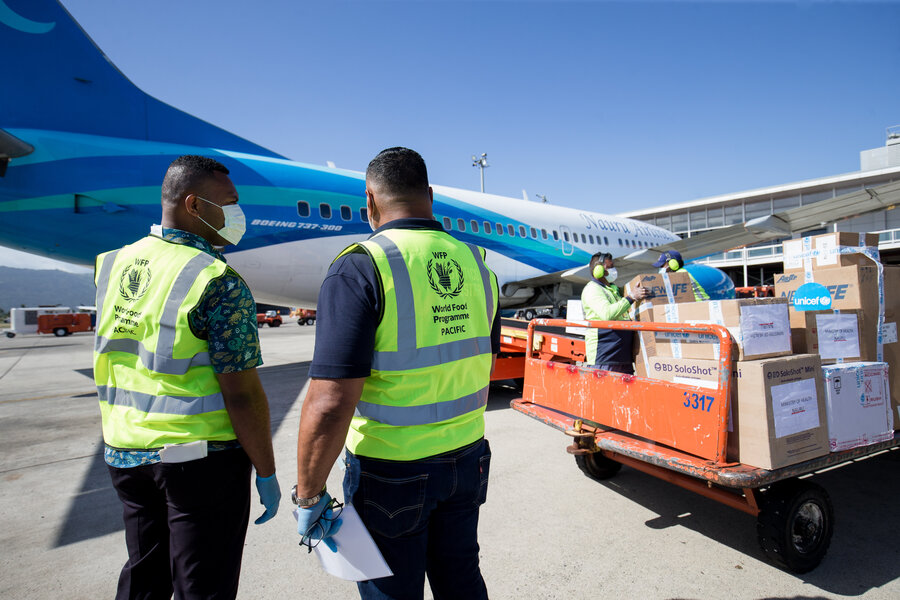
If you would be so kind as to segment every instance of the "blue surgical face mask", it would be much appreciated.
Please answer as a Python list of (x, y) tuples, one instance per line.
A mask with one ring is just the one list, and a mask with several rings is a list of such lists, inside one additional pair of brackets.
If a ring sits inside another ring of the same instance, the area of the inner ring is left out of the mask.
[(224, 239), (233, 245), (237, 245), (242, 238), (246, 230), (246, 219), (241, 207), (235, 204), (220, 206), (204, 198), (197, 196), (201, 200), (218, 207), (223, 211), (224, 219), (224, 226), (220, 229), (216, 229), (203, 219), (198, 216), (202, 222), (214, 230)]

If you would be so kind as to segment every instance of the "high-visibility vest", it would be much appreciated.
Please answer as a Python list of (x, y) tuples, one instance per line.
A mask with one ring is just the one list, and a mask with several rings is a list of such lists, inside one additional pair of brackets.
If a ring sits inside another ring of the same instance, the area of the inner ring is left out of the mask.
[[(630, 362), (632, 345), (631, 340), (634, 334), (630, 331), (588, 328), (585, 333), (586, 362), (591, 365), (597, 364), (598, 356), (598, 347), (602, 343), (607, 360), (600, 362)], [(601, 315), (594, 310), (594, 304), (591, 300), (591, 296), (602, 295), (609, 304), (614, 304), (620, 301), (622, 297), (615, 286), (605, 286), (592, 279), (584, 288), (581, 295), (583, 315), (586, 320), (607, 320)], [(626, 310), (616, 318), (608, 320), (629, 320), (628, 311)], [(610, 353), (610, 347), (622, 349)]]
[[(383, 316), (376, 329), (373, 362), (347, 436), (346, 447), (354, 454), (387, 460), (410, 461), (454, 450), (481, 438), (484, 433), (484, 413), (487, 400), (492, 357), (491, 330), (498, 303), (498, 287), (495, 275), (484, 264), (485, 251), (480, 247), (460, 242), (441, 231), (418, 229), (388, 229), (359, 244), (372, 259), (383, 290)], [(353, 250), (355, 245), (343, 251), (342, 255)]]
[(109, 446), (126, 449), (150, 449), (173, 443), (185, 443), (199, 440), (226, 441), (236, 438), (209, 356), (207, 341), (196, 337), (189, 326), (188, 314), (200, 301), (208, 283), (225, 272), (227, 264), (198, 249), (149, 236), (131, 245), (98, 256), (95, 275), (97, 287), (97, 321), (94, 354), (94, 376), (99, 395), (104, 440)]

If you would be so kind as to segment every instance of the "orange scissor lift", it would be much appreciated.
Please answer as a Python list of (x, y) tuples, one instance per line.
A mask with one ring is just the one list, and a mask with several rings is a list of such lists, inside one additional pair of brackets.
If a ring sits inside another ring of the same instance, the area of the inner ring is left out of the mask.
[(562, 431), (575, 439), (567, 449), (574, 457), (579, 468), (590, 478), (601, 480), (614, 476), (624, 464), (757, 517), (757, 538), (766, 556), (780, 566), (796, 573), (811, 571), (821, 562), (830, 544), (834, 517), (830, 498), (822, 487), (800, 476), (899, 446), (900, 434), (895, 434), (893, 440), (828, 455), (779, 469), (767, 470), (726, 460), (733, 341), (725, 327), (709, 324), (698, 325), (621, 321), (612, 322), (535, 319), (527, 327), (526, 348), (533, 348), (534, 327), (574, 327), (712, 334), (720, 343), (719, 380), (715, 390), (576, 366), (577, 357), (535, 356), (534, 352), (525, 355), (523, 397), (510, 402), (514, 409)]

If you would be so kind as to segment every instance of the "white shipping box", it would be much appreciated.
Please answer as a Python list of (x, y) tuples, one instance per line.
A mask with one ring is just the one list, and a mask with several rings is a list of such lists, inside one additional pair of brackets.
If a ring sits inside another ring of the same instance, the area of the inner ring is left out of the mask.
[(893, 414), (891, 407), (887, 362), (858, 362), (821, 366), (825, 382), (825, 395), (829, 434), (830, 451), (836, 452), (889, 440), (893, 438)]

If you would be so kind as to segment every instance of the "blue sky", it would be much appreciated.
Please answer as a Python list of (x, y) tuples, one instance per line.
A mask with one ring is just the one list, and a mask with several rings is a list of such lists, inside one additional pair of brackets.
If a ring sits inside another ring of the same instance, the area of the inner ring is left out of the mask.
[(546, 195), (551, 203), (612, 213), (859, 170), (859, 151), (884, 145), (886, 126), (900, 124), (900, 3), (822, 2), (493, 2), (421, 1), (311, 2), (278, 0), (256, 3), (221, 0), (126, 2), (119, 0), (62, 0), (64, 4), (107, 55), (138, 87), (162, 100), (296, 160), (362, 170), (379, 149), (400, 144), (415, 148), (425, 157), (433, 183), (478, 190), (479, 176), (470, 155), (486, 152), (491, 166), (485, 171), (486, 191), (513, 197)]

